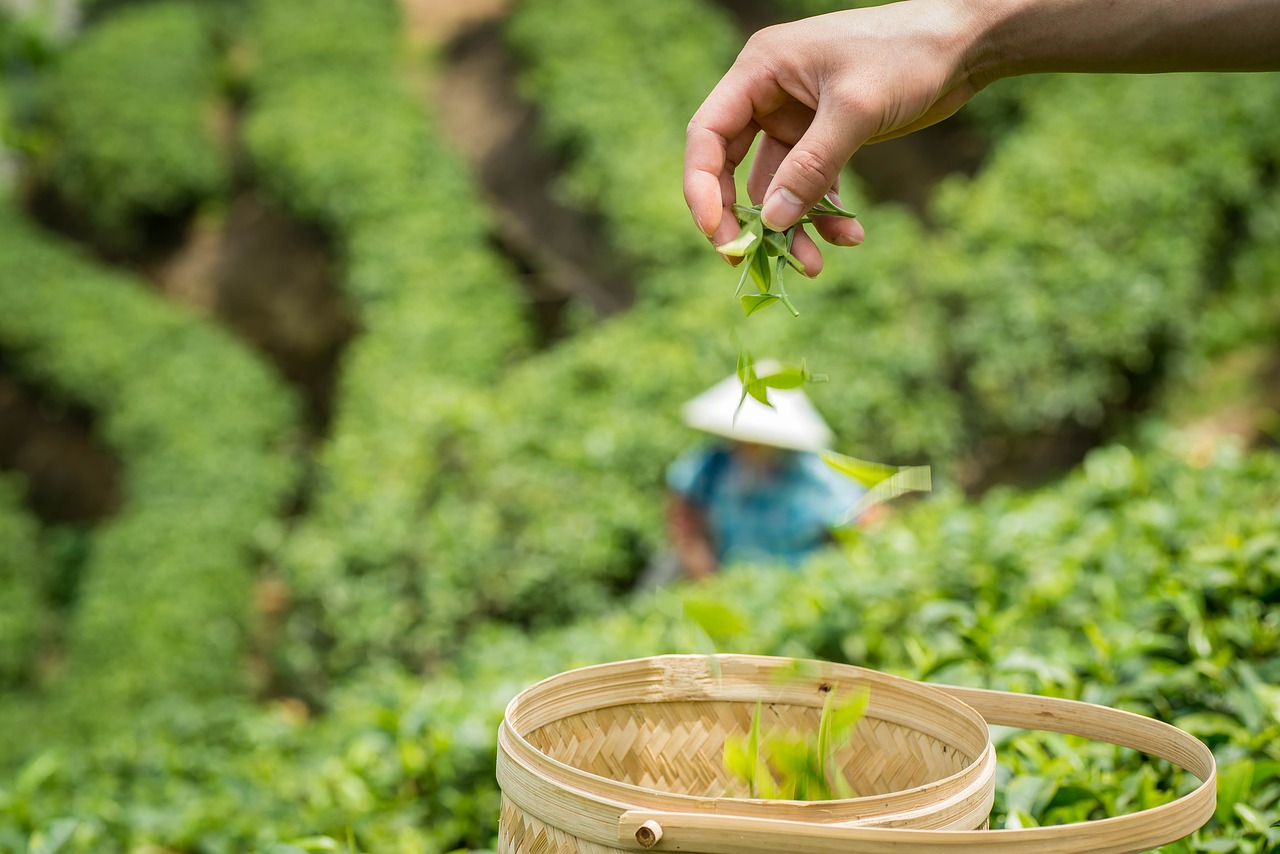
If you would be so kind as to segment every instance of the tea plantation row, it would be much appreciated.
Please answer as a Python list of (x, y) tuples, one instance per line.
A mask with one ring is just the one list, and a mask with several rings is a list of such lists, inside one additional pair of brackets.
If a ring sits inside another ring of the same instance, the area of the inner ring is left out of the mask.
[[(918, 504), (798, 572), (745, 568), (703, 585), (638, 598), (612, 615), (536, 635), (492, 627), (428, 683), (386, 661), (334, 692), (328, 714), (311, 720), (292, 703), (253, 709), (229, 703), (190, 708), (176, 703), (136, 720), (131, 734), (89, 749), (49, 747), (3, 778), (1, 843), (21, 850), (25, 840), (68, 833), (67, 851), (135, 850), (148, 844), (202, 851), (388, 850), (433, 852), (489, 845), (495, 830), (494, 738), (502, 707), (511, 696), (540, 677), (584, 664), (671, 652), (724, 651), (826, 657), (936, 681), (1076, 697), (1158, 716), (1203, 737), (1217, 752), (1224, 781), (1217, 816), (1204, 831), (1168, 851), (1264, 851), (1278, 840), (1268, 826), (1280, 817), (1280, 695), (1276, 691), (1280, 628), (1275, 608), (1280, 586), (1276, 455), (1191, 452), (1175, 434), (1138, 453), (1119, 445), (1093, 452), (1082, 469), (1059, 486), (1028, 494), (1000, 490), (974, 505), (952, 494)], [(1133, 753), (1071, 738), (1002, 732), (996, 825), (1093, 819), (1169, 800), (1193, 782)]]
[[(675, 417), (680, 403), (734, 365), (734, 276), (689, 227), (677, 183), (684, 119), (730, 58), (738, 38), (719, 6), (693, 0), (575, 6), (528, 0), (514, 7), (509, 29), (551, 143), (568, 162), (566, 193), (600, 218), (640, 281), (638, 307), (535, 354), (512, 272), (489, 248), (488, 216), (415, 85), (424, 60), (405, 53), (394, 3), (255, 0), (239, 15), (214, 18), (168, 1), (104, 11), (51, 72), (36, 166), (105, 233), (117, 236), (226, 193), (230, 152), (243, 142), (245, 181), (330, 237), (363, 331), (345, 354), (331, 431), (314, 454), (301, 448), (292, 396), (256, 356), (215, 326), (39, 232), (11, 206), (0, 212), (0, 352), (26, 380), (91, 408), (126, 469), (126, 511), (94, 533), (83, 583), (70, 614), (28, 607), (48, 563), (31, 520), (8, 490), (0, 494), (0, 580), (0, 679), (23, 688), (0, 707), (0, 849), (233, 851), (278, 846), (437, 851), (490, 844), (496, 812), (492, 738), (503, 702), (534, 678), (588, 661), (708, 647), (683, 613), (700, 612), (722, 648), (851, 660), (909, 675), (1084, 696), (1178, 721), (1212, 742), (1230, 773), (1218, 822), (1188, 850), (1262, 850), (1276, 808), (1276, 622), (1275, 459), (1265, 454), (1192, 468), (1167, 448), (1098, 451), (1068, 483), (1032, 496), (1000, 491), (973, 508), (949, 493), (796, 575), (759, 570), (620, 606), (634, 576), (661, 546), (661, 468), (692, 438)], [(871, 238), (857, 251), (828, 253), (828, 272), (793, 287), (803, 317), (756, 317), (741, 331), (755, 352), (807, 359), (833, 381), (811, 391), (853, 453), (895, 461), (931, 461), (948, 481), (1000, 458), (1001, 447), (1081, 425), (1105, 436), (1132, 405), (1242, 342), (1270, 347), (1280, 326), (1275, 77), (1043, 80), (1000, 132), (983, 172), (943, 188), (929, 228), (896, 208), (859, 206)], [(1025, 824), (1130, 808), (1184, 784), (1127, 756), (1063, 741), (1010, 738), (1003, 761), (1023, 781), (1005, 788), (999, 814)], [(262, 581), (285, 592), (280, 625), (264, 630), (250, 598)], [(253, 705), (245, 665), (252, 654), (286, 700)], [(208, 120), (241, 101), (243, 139), (220, 138)]]

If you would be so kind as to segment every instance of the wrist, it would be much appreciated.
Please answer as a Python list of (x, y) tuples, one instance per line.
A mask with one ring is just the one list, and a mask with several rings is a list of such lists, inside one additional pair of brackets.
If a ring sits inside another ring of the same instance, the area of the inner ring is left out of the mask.
[(957, 36), (961, 47), (964, 70), (975, 90), (980, 90), (998, 80), (1033, 72), (1031, 58), (1027, 50), (1028, 18), (1033, 17), (1035, 4), (1019, 0), (960, 0), (952, 5), (956, 6)]

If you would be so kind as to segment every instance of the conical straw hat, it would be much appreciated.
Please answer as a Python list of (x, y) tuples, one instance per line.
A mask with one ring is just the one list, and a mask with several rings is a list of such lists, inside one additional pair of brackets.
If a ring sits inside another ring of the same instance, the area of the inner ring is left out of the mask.
[[(739, 401), (742, 396), (742, 384), (735, 373), (686, 403), (682, 410), (683, 420), (691, 427), (734, 440), (791, 449), (815, 451), (830, 447), (834, 438), (832, 431), (803, 392), (798, 389), (768, 389), (768, 396), (772, 409), (748, 395), (739, 409)], [(758, 374), (763, 375), (778, 369), (776, 363), (760, 362), (756, 367)]]

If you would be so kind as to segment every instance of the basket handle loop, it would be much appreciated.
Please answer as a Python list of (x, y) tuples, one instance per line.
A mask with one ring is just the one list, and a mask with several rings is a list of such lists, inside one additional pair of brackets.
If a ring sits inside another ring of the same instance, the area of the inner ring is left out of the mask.
[(858, 854), (932, 854), (936, 851), (1013, 854), (1136, 854), (1187, 836), (1210, 820), (1216, 805), (1216, 762), (1208, 747), (1186, 732), (1148, 717), (1080, 701), (933, 684), (937, 688), (972, 706), (991, 724), (1075, 735), (1133, 749), (1170, 762), (1200, 778), (1202, 784), (1189, 794), (1150, 810), (1093, 821), (1036, 828), (984, 831), (925, 830), (810, 823), (721, 815), (702, 815), (635, 810), (624, 812), (619, 821), (619, 846), (635, 850), (640, 829), (647, 828), (653, 840), (644, 848), (655, 851), (693, 851), (715, 854), (848, 854), (850, 843), (858, 843)]

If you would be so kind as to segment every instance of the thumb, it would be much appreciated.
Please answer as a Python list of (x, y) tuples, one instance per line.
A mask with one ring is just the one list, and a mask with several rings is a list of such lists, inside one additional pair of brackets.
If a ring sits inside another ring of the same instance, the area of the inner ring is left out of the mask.
[(761, 215), (764, 223), (770, 229), (781, 231), (793, 225), (837, 183), (841, 169), (867, 136), (854, 116), (831, 109), (823, 109), (821, 104), (810, 126), (779, 165), (766, 193)]

